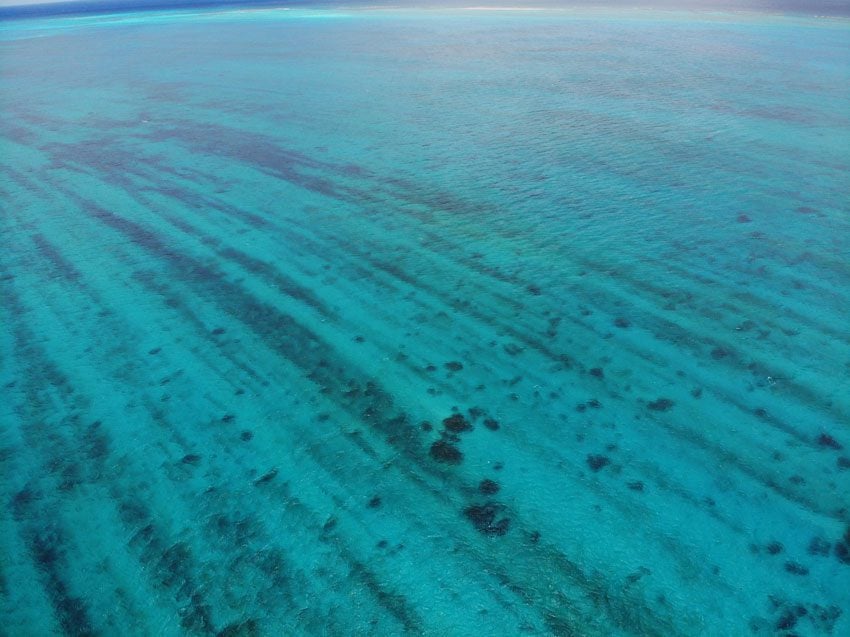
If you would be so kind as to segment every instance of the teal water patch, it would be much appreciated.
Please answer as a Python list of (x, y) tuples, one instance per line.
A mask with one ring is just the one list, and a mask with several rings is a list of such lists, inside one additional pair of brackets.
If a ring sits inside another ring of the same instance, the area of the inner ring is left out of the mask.
[(850, 635), (850, 338), (850, 177), (850, 28), (845, 20), (599, 11), (262, 11), (5, 22), (0, 47), (0, 338), (1, 588), (4, 628), (12, 634), (430, 635)]

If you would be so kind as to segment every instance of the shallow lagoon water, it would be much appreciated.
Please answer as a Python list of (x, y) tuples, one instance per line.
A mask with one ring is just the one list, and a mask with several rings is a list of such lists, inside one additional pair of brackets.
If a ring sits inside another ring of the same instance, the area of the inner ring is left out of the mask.
[(850, 635), (850, 119), (850, 26), (846, 20), (599, 10), (532, 11), (264, 10), (39, 19), (0, 24), (0, 463), (0, 605), (8, 635), (837, 635)]

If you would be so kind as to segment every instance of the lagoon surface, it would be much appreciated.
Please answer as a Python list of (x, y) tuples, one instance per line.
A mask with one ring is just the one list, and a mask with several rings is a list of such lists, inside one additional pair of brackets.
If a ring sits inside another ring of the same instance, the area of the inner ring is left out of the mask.
[(532, 10), (267, 9), (151, 12), (1, 22), (0, 33), (0, 633), (11, 636), (90, 635), (575, 635), (850, 636), (850, 23), (846, 19), (594, 9)]

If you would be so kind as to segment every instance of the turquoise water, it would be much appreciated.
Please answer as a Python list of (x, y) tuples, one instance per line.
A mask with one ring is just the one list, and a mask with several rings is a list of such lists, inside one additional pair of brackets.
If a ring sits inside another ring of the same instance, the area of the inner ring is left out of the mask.
[(0, 464), (0, 632), (11, 636), (80, 635), (850, 635), (850, 24), (845, 20), (586, 9), (558, 11), (278, 10), (145, 14), (0, 23)]

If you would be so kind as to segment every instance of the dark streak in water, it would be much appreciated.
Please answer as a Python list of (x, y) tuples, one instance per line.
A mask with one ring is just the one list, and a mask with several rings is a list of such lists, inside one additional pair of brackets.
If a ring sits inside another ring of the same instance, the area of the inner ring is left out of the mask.
[[(312, 374), (316, 384), (334, 386), (337, 382), (322, 365), (316, 365), (316, 360), (328, 358), (329, 354), (323, 351), (326, 347), (315, 334), (278, 310), (257, 300), (239, 286), (230, 282), (212, 265), (203, 264), (184, 253), (179, 253), (169, 247), (153, 232), (135, 223), (89, 203), (88, 208), (94, 217), (125, 235), (140, 247), (158, 256), (171, 266), (171, 273), (204, 293), (206, 297), (265, 340), (268, 346)], [(362, 395), (354, 394), (348, 408), (352, 410), (360, 409), (360, 418), (378, 433), (387, 436), (388, 441), (410, 458), (426, 472), (434, 472), (433, 466), (424, 461), (421, 434), (417, 427), (406, 426), (399, 430), (396, 417), (390, 416), (393, 399), (375, 384), (369, 383)], [(499, 529), (507, 523), (496, 521)], [(570, 571), (576, 571), (577, 567), (573, 565)], [(569, 563), (561, 556), (563, 564)]]
[(79, 270), (67, 259), (61, 254), (57, 248), (44, 237), (40, 232), (31, 237), (41, 253), (66, 280), (77, 283), (81, 277)]

